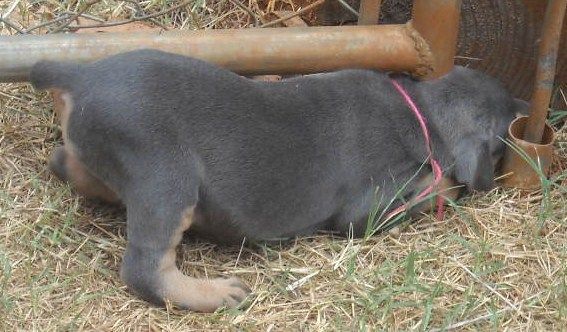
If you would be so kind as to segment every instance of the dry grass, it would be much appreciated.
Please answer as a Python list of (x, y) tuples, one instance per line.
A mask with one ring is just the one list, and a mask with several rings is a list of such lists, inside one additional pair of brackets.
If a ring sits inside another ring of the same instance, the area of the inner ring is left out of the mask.
[[(562, 330), (567, 323), (567, 127), (560, 128), (557, 142), (558, 152), (553, 171), (554, 183), (545, 191), (525, 195), (515, 190), (496, 190), (486, 195), (464, 200), (451, 210), (443, 223), (427, 217), (395, 234), (379, 235), (365, 241), (321, 236), (301, 239), (281, 247), (221, 248), (205, 243), (187, 241), (180, 250), (180, 265), (186, 273), (197, 276), (237, 275), (251, 285), (256, 295), (244, 309), (223, 311), (207, 315), (150, 307), (127, 292), (117, 273), (125, 243), (125, 215), (122, 211), (93, 205), (74, 195), (66, 185), (54, 179), (45, 168), (49, 153), (60, 141), (60, 133), (50, 109), (50, 101), (44, 93), (35, 93), (27, 84), (2, 84), (0, 90), (0, 327), (4, 330), (173, 330), (420, 330), (450, 329), (469, 330)], [(187, 7), (159, 18), (155, 24), (179, 28), (248, 26), (255, 20), (245, 10), (228, 1), (217, 1)], [(8, 19), (24, 29), (66, 11), (78, 12), (83, 4), (75, 1), (17, 1), (17, 6)], [(106, 20), (130, 18), (132, 3), (103, 1), (94, 5), (87, 13)], [(271, 0), (267, 2), (245, 2), (259, 16), (269, 8), (298, 8), (289, 1)], [(157, 12), (181, 2), (156, 0), (142, 3), (145, 13)], [(15, 0), (0, 2), (0, 10), (5, 11)]]

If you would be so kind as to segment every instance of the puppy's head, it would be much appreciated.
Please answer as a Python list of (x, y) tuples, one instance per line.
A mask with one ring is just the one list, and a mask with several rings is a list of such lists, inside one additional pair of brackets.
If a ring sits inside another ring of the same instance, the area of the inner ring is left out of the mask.
[(454, 179), (458, 182), (466, 185), (469, 191), (483, 191), (492, 189), (495, 185), (494, 179), (497, 166), (504, 154), (505, 146), (503, 140), (507, 137), (508, 127), (516, 116), (526, 114), (528, 109), (528, 103), (512, 97), (498, 81), (474, 70), (457, 67), (453, 71), (441, 79), (430, 82), (424, 96), (428, 99), (428, 104), (437, 109), (435, 113), (437, 129), (447, 151), (452, 155), (445, 162), (451, 166)]

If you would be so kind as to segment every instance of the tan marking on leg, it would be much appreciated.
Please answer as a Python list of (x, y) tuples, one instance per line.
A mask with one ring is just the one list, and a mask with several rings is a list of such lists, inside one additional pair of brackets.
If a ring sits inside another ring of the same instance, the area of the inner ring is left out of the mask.
[(58, 89), (50, 89), (53, 98), (54, 110), (61, 124), (62, 131), (63, 135), (64, 147), (66, 154), (65, 165), (64, 165), (67, 176), (67, 180), (72, 184), (76, 191), (85, 196), (90, 198), (99, 199), (111, 203), (117, 203), (120, 201), (116, 193), (107, 186), (104, 182), (93, 175), (79, 159), (76, 153), (77, 149), (70, 140), (68, 136), (68, 124), (70, 115), (73, 110), (73, 101), (70, 93), (66, 91)]
[(72, 144), (67, 144), (65, 147), (66, 152), (65, 167), (68, 181), (72, 184), (75, 190), (86, 197), (105, 201), (111, 203), (119, 203), (120, 200), (116, 193), (107, 186), (104, 182), (93, 175), (77, 157), (75, 153), (68, 147)]
[(67, 144), (68, 140), (68, 135), (67, 137), (68, 129), (68, 121), (71, 113), (73, 109), (73, 104), (72, 99), (70, 93), (59, 89), (51, 89), (50, 91), (52, 95), (53, 100), (54, 110), (61, 124), (63, 136), (64, 143)]
[(445, 177), (443, 177), (439, 185), (436, 189), (436, 193), (437, 192), (447, 199), (451, 200), (455, 200), (458, 198), (461, 191), (462, 187), (459, 186), (456, 181), (451, 178)]
[(224, 278), (210, 279), (199, 279), (186, 276), (178, 269), (175, 263), (176, 257), (176, 247), (182, 239), (183, 232), (189, 228), (192, 222), (194, 211), (194, 207), (186, 210), (182, 217), (180, 225), (172, 239), (171, 246), (164, 256), (160, 264), (159, 272), (160, 276), (160, 286), (164, 300), (170, 301), (175, 305), (201, 312), (213, 312), (217, 309), (224, 306), (229, 307), (235, 307), (246, 298), (250, 291), (239, 279), (235, 278), (223, 279)]

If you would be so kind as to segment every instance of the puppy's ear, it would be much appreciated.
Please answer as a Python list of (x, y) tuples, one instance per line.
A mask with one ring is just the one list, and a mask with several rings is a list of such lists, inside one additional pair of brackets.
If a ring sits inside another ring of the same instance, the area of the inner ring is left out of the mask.
[(530, 104), (527, 102), (523, 100), (516, 98), (514, 98), (513, 103), (513, 110), (516, 117), (527, 116), (529, 115), (529, 110)]
[(495, 185), (494, 178), (494, 168), (489, 150), (489, 146), (487, 142), (474, 142), (469, 139), (458, 144), (456, 151), (455, 177), (458, 182), (466, 185), (469, 191), (484, 191), (492, 189)]

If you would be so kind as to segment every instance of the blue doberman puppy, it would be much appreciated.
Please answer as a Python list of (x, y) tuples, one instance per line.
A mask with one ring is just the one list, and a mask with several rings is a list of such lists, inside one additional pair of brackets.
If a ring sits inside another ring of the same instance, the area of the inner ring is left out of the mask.
[[(88, 64), (41, 61), (32, 68), (31, 81), (36, 88), (52, 90), (55, 96), (54, 106), (62, 124), (64, 146), (57, 149), (50, 162), (52, 170), (86, 196), (125, 204), (127, 211), (127, 245), (121, 268), (121, 277), (131, 290), (152, 303), (162, 304), (167, 300), (178, 306), (207, 313), (223, 306), (237, 306), (251, 291), (236, 278), (203, 280), (185, 276), (175, 265), (175, 250), (185, 230), (225, 243), (291, 237), (326, 230), (362, 236), (367, 229), (369, 212), (374, 208), (392, 209), (415, 196), (431, 178), (431, 168), (424, 164), (428, 156), (419, 125), (386, 73), (367, 70), (349, 70), (291, 78), (276, 82), (253, 81), (200, 60), (153, 50), (140, 50), (121, 54)], [(473, 70), (458, 67), (438, 80), (419, 82), (402, 75), (396, 78), (418, 104), (427, 120), (435, 156), (443, 168), (448, 183), (462, 184), (469, 190), (492, 189), (496, 162), (502, 155), (505, 146), (498, 137), (505, 137), (509, 123), (526, 106), (515, 100), (493, 79)]]

